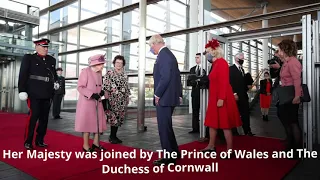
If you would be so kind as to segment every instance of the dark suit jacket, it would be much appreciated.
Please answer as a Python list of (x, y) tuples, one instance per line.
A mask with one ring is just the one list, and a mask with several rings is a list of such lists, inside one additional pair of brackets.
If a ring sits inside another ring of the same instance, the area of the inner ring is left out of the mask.
[[(193, 97), (198, 97), (200, 94), (200, 87), (198, 83), (190, 83), (192, 84), (192, 88), (191, 95)], [(196, 74), (196, 66), (195, 66), (191, 68), (190, 71), (190, 75)], [(203, 68), (202, 71), (203, 76), (206, 76), (206, 72)]]
[(159, 105), (162, 106), (176, 106), (180, 105), (180, 102), (179, 97), (181, 97), (182, 93), (182, 86), (180, 72), (179, 70), (177, 61), (175, 57), (171, 51), (166, 47), (159, 52), (158, 56), (154, 65), (153, 73), (154, 83), (154, 95), (160, 98)]
[(237, 94), (239, 98), (239, 101), (248, 100), (248, 93), (247, 95), (248, 88), (248, 84), (246, 81), (246, 79), (239, 70), (236, 65), (233, 65), (229, 67), (230, 79), (230, 83), (232, 87), (234, 93), (238, 93)]
[[(261, 80), (260, 83), (260, 94), (267, 94), (266, 90), (267, 80), (265, 79), (263, 80)], [(272, 79), (269, 79), (269, 80), (271, 84), (271, 88), (270, 92), (271, 94), (273, 90)]]

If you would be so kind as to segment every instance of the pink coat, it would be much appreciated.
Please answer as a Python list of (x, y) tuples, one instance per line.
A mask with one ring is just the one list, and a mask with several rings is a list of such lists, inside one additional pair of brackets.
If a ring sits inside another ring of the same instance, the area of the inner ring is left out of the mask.
[[(75, 131), (80, 132), (84, 132), (97, 133), (97, 121), (96, 104), (96, 100), (90, 98), (93, 93), (100, 93), (102, 86), (102, 73), (96, 73), (92, 71), (90, 67), (83, 69), (78, 80), (78, 86), (77, 90), (79, 91), (79, 98), (77, 103), (75, 123)], [(99, 127), (99, 132), (102, 132), (106, 130), (106, 118), (101, 100), (99, 100), (98, 105)]]

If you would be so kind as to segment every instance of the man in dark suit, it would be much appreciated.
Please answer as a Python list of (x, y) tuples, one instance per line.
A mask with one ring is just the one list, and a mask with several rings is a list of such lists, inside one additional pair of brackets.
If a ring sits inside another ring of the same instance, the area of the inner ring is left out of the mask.
[(53, 105), (52, 114), (55, 120), (56, 119), (63, 119), (60, 116), (61, 107), (61, 103), (63, 98), (65, 94), (65, 79), (62, 75), (62, 68), (57, 68), (56, 72), (57, 72), (58, 77), (57, 82), (60, 84), (59, 89), (55, 90), (53, 100)]
[(149, 39), (150, 50), (153, 54), (157, 56), (153, 71), (154, 85), (154, 104), (156, 107), (158, 128), (160, 139), (162, 149), (171, 154), (175, 153), (176, 157), (170, 157), (164, 158), (154, 161), (154, 165), (168, 164), (177, 162), (175, 161), (180, 155), (177, 142), (175, 136), (172, 125), (172, 116), (175, 107), (181, 104), (182, 98), (182, 89), (180, 72), (178, 68), (178, 64), (176, 59), (172, 52), (166, 47), (163, 38), (159, 35), (154, 35)]
[[(190, 83), (192, 87), (191, 95), (192, 99), (192, 131), (188, 132), (191, 133), (199, 133), (199, 123), (200, 105), (200, 86), (198, 82), (200, 81), (196, 80), (194, 82)], [(190, 69), (190, 75), (194, 75), (198, 77), (201, 76), (201, 69), (202, 71), (202, 75), (206, 75), (206, 71), (205, 70), (201, 68), (201, 53), (197, 53), (195, 58), (196, 64), (195, 66)]]
[[(231, 66), (230, 67), (230, 83), (232, 87), (234, 94), (235, 98), (237, 101), (238, 108), (240, 113), (243, 124), (242, 128), (243, 128), (245, 135), (251, 136), (255, 135), (251, 132), (250, 123), (249, 102), (249, 98), (247, 92), (249, 90), (248, 85), (249, 85), (246, 81), (245, 72), (242, 66), (244, 62), (244, 55), (243, 53), (239, 53), (235, 55), (235, 64)], [(238, 133), (236, 129), (233, 129), (234, 136), (235, 135), (239, 134)]]

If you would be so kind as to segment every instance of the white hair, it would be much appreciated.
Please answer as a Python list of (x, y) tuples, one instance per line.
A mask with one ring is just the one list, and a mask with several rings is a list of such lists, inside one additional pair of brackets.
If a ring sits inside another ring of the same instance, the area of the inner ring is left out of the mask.
[(163, 39), (159, 34), (155, 34), (157, 35), (153, 35), (149, 40), (149, 43), (148, 43), (150, 46), (154, 44), (164, 44), (164, 40)]
[(240, 52), (238, 53), (234, 56), (235, 58), (235, 59), (240, 57), (238, 56), (242, 56), (240, 55), (244, 56), (244, 53)]

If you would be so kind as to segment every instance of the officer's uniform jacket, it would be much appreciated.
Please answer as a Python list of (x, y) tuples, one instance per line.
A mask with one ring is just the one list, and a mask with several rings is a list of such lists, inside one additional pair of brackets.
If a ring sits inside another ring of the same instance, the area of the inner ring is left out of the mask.
[(26, 92), (30, 98), (41, 99), (51, 99), (54, 94), (54, 83), (57, 79), (56, 66), (56, 60), (52, 56), (48, 55), (44, 57), (40, 57), (39, 55), (35, 54), (27, 54), (23, 57), (21, 65), (19, 75), (18, 88), (19, 92)]
[(57, 80), (56, 82), (59, 83), (59, 87), (56, 91), (55, 89), (55, 94), (60, 95), (64, 95), (65, 93), (65, 78), (62, 76), (59, 77), (58, 75)]

